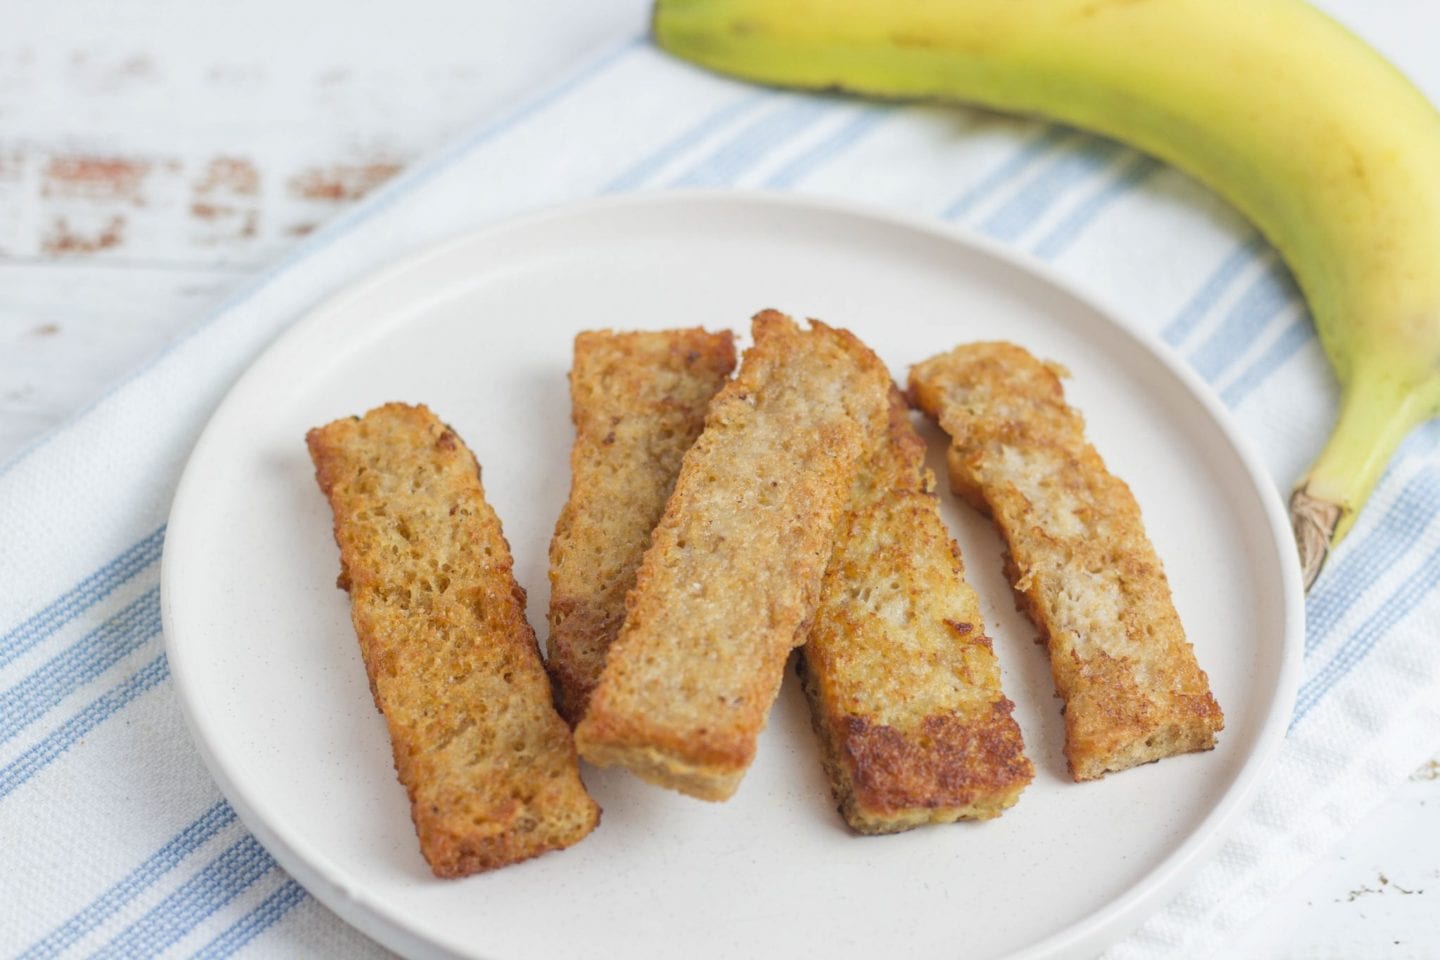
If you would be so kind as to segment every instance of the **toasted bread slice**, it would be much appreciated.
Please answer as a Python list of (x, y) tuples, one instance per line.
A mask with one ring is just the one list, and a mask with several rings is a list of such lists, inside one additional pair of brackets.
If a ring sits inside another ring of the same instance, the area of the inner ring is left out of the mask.
[(915, 399), (953, 438), (947, 461), (954, 490), (991, 515), (1009, 549), (1009, 573), (1021, 607), (1040, 629), (1049, 650), (1055, 686), (1065, 705), (1066, 753), (1074, 779), (1087, 780), (1175, 754), (1212, 748), (1224, 719), (1183, 630), (1162, 565), (1143, 527), (1139, 508), (1128, 486), (1111, 474), (1085, 436), (1082, 416), (1065, 402), (1058, 367), (1043, 363), (1021, 348), (1004, 342), (965, 345), (913, 367), (909, 380)]
[(939, 513), (932, 474), (924, 467), (925, 445), (911, 424), (904, 398), (893, 392), (888, 430), (876, 437), (854, 483), (822, 587), (820, 603), (799, 664), (832, 789), (849, 826), (865, 834), (891, 833), (926, 824), (995, 817), (1015, 802), (1034, 774), (1009, 702), (1001, 690), (999, 665), (983, 626), (977, 596), (965, 580), (961, 556)]
[(557, 708), (572, 726), (579, 722), (625, 615), (624, 598), (634, 585), (637, 568), (672, 490), (684, 455), (702, 429), (708, 403), (732, 372), (737, 358), (731, 332), (710, 333), (697, 328), (654, 332), (584, 332), (576, 336), (570, 382), (575, 439), (570, 458), (572, 482), (569, 498), (560, 515), (551, 544), (548, 667), (555, 685)]
[(755, 753), (756, 741), (780, 685), (788, 653), (802, 640), (816, 604), (834, 533), (868, 435), (886, 416), (888, 372), (852, 335), (816, 322), (804, 333), (785, 315), (767, 310), (753, 319), (754, 345), (745, 353), (739, 373), (712, 400), (703, 431), (690, 450), (627, 601), (627, 618), (575, 735), (581, 755), (597, 765), (621, 764), (647, 780), (705, 799), (720, 800), (732, 795)]
[(353, 620), (374, 698), (388, 725), (398, 775), (408, 793), (422, 854), (438, 877), (453, 877), (498, 867), (578, 842), (598, 823), (599, 809), (583, 788), (569, 728), (555, 711), (533, 631), (524, 619), (524, 593), (512, 577), (512, 559), (498, 519), (485, 499), (475, 458), (457, 436), (426, 408), (394, 403), (310, 431), (306, 437), (321, 489), (330, 500), (341, 558), (340, 585), (350, 593)]

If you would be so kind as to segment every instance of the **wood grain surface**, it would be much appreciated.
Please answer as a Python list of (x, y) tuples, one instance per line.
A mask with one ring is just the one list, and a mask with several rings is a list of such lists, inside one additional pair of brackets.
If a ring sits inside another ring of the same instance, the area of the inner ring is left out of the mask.
[(411, 162), (499, 108), (561, 74), (599, 47), (643, 30), (647, 6), (640, 0), (560, 0), (542, 5), (422, 0), (286, 3), (275, 0), (154, 0), (141, 4), (85, 0), (6, 0), (0, 34), (0, 463), (11, 458), (35, 437), (81, 410), (264, 266), (277, 260), (317, 226), (358, 201)]

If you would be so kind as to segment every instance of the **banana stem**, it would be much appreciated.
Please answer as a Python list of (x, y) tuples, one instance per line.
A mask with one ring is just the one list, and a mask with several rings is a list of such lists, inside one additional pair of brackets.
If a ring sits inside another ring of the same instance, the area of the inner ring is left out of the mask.
[(1433, 406), (1425, 392), (1411, 383), (1399, 382), (1383, 373), (1371, 377), (1359, 370), (1343, 394), (1339, 418), (1327, 444), (1291, 496), (1290, 506), (1291, 520), (1300, 556), (1306, 591), (1312, 586), (1330, 552), (1345, 537), (1401, 442), (1412, 429), (1431, 415)]

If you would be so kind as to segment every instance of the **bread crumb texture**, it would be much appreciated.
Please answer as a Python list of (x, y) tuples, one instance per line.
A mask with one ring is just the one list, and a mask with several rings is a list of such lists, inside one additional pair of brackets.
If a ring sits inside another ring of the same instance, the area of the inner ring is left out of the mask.
[(969, 344), (914, 366), (909, 379), (914, 399), (953, 439), (947, 458), (952, 488), (991, 516), (1009, 548), (1008, 570), (1020, 606), (1039, 628), (1049, 650), (1056, 689), (1065, 702), (1066, 754), (1075, 780), (1086, 780), (1179, 753), (1212, 748), (1224, 718), (1178, 619), (1164, 570), (1143, 527), (1139, 508), (1128, 486), (1110, 473), (1084, 435), (1083, 417), (1066, 403), (1060, 381), (1064, 369), (1040, 361), (1016, 345), (1000, 342)]
[(709, 333), (699, 328), (650, 332), (587, 331), (576, 336), (570, 382), (575, 439), (570, 458), (572, 483), (568, 500), (558, 520), (550, 549), (551, 591), (547, 666), (555, 683), (557, 707), (571, 725), (579, 722), (625, 616), (625, 597), (634, 586), (638, 567), (673, 489), (684, 455), (701, 431), (709, 402), (732, 373), (737, 358), (731, 332)]
[(925, 824), (996, 816), (1015, 802), (1034, 774), (1009, 702), (1001, 690), (999, 665), (984, 629), (977, 597), (964, 578), (962, 558), (939, 513), (931, 474), (924, 468), (925, 446), (910, 422), (905, 401), (892, 386), (887, 428), (871, 438), (870, 450), (854, 482), (823, 583), (820, 603), (799, 665), (828, 774), (843, 818), (862, 833), (890, 833)]
[(582, 786), (570, 730), (555, 710), (535, 638), (524, 617), (525, 594), (512, 577), (512, 559), (497, 516), (485, 500), (476, 460), (457, 435), (425, 407), (390, 403), (357, 418), (344, 419), (310, 431), (306, 438), (321, 489), (330, 500), (341, 558), (340, 586), (350, 592), (352, 617), (375, 701), (388, 724), (398, 776), (407, 791), (422, 853), (437, 876), (453, 877), (498, 867), (578, 842), (597, 824), (600, 810)]
[(627, 600), (627, 616), (575, 735), (582, 756), (598, 764), (619, 764), (650, 781), (708, 800), (729, 798), (753, 758), (758, 735), (779, 689), (789, 651), (804, 639), (817, 602), (835, 531), (868, 436), (885, 419), (888, 372), (854, 336), (813, 320), (805, 332), (785, 315), (766, 310), (752, 320), (754, 345), (745, 352), (739, 372), (711, 401), (702, 432), (684, 457), (680, 473)]

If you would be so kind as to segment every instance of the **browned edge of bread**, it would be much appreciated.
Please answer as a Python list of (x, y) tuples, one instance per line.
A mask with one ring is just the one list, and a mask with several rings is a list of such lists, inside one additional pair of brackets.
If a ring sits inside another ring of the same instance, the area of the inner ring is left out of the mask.
[(753, 345), (745, 352), (738, 374), (711, 401), (703, 431), (683, 459), (682, 469), (627, 600), (627, 617), (575, 736), (581, 755), (594, 763), (623, 765), (650, 782), (716, 801), (732, 795), (755, 753), (756, 742), (781, 683), (788, 652), (802, 642), (816, 603), (835, 528), (864, 448), (863, 437), (885, 418), (888, 371), (850, 334), (813, 320), (807, 332), (781, 313), (765, 310), (752, 320)]
[(524, 617), (525, 593), (513, 579), (511, 554), (498, 519), (484, 497), (477, 462), (455, 433), (425, 407), (390, 403), (357, 418), (342, 419), (310, 431), (306, 438), (320, 487), (330, 501), (341, 559), (340, 586), (350, 593), (352, 618), (373, 694), (388, 726), (398, 777), (406, 789), (423, 856), (437, 876), (450, 877), (496, 868), (576, 843), (597, 825), (600, 810), (582, 786), (571, 732), (554, 709), (535, 637)]
[(1004, 342), (968, 344), (914, 366), (909, 381), (915, 401), (953, 438), (947, 458), (953, 489), (991, 515), (1008, 548), (1007, 570), (1021, 607), (1038, 627), (1047, 646), (1057, 691), (1065, 702), (1066, 754), (1075, 780), (1086, 780), (1179, 753), (1210, 749), (1224, 720), (1179, 620), (1163, 568), (1144, 529), (1138, 505), (1128, 486), (1110, 473), (1084, 435), (1083, 417), (1065, 402), (1059, 366), (1041, 362), (1020, 347)]
[(570, 457), (572, 485), (551, 541), (549, 575), (551, 586), (547, 667), (555, 684), (556, 707), (573, 727), (583, 716), (607, 654), (625, 618), (625, 597), (634, 585), (638, 566), (676, 481), (682, 458), (702, 429), (708, 403), (734, 370), (736, 356), (733, 334), (692, 328), (641, 332), (585, 331), (576, 336), (570, 382), (575, 438)]
[(966, 581), (960, 553), (939, 513), (932, 474), (924, 467), (925, 445), (912, 426), (903, 396), (892, 386), (887, 430), (871, 439), (871, 449), (855, 480), (823, 583), (819, 607), (797, 666), (810, 701), (812, 723), (822, 747), (823, 761), (843, 818), (859, 833), (891, 833), (926, 824), (995, 817), (1014, 803), (1035, 773), (1001, 687), (999, 665), (983, 626), (978, 599)]

